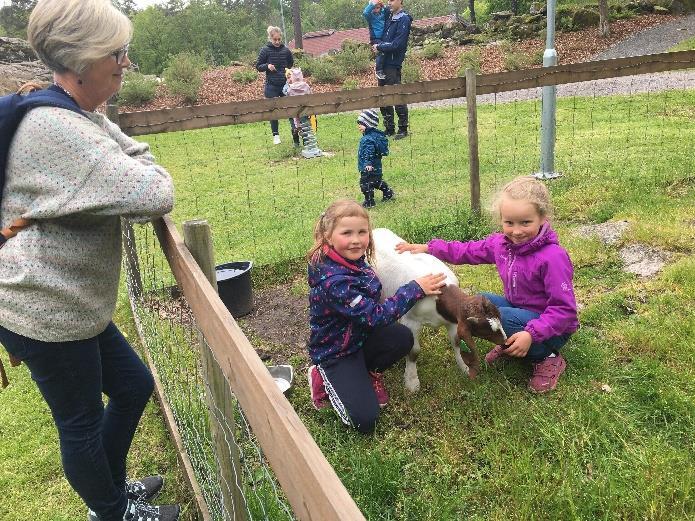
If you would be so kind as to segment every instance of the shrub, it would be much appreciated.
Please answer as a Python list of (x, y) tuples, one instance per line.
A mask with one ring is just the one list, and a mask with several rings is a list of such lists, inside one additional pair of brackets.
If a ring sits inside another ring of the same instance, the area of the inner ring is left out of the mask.
[(344, 81), (341, 88), (343, 91), (354, 90), (358, 88), (359, 84), (358, 80), (353, 78), (349, 78)]
[(442, 57), (444, 54), (444, 50), (443, 46), (441, 42), (428, 42), (423, 46), (422, 54), (425, 59), (434, 59)]
[(401, 74), (401, 83), (409, 83), (419, 81), (421, 80), (420, 60), (416, 56), (412, 55), (407, 55), (405, 61), (403, 62)]
[(236, 71), (232, 73), (232, 78), (234, 82), (246, 84), (254, 82), (257, 79), (258, 75), (257, 71), (248, 69), (244, 69), (242, 70)]
[(527, 55), (523, 53), (517, 52), (508, 52), (503, 55), (502, 59), (505, 70), (509, 71), (513, 71), (523, 69), (528, 67), (531, 63), (531, 58)]
[(346, 74), (356, 74), (368, 71), (371, 67), (370, 63), (371, 55), (371, 51), (368, 45), (362, 43), (354, 42), (350, 40), (345, 40), (342, 44), (342, 50), (334, 56), (333, 60), (337, 67)]
[(480, 47), (474, 47), (469, 50), (462, 52), (459, 56), (460, 68), (458, 74), (461, 77), (465, 76), (466, 69), (470, 68), (474, 70), (477, 74), (481, 74), (481, 65), (482, 53)]
[(344, 79), (344, 74), (338, 67), (331, 57), (324, 57), (326, 58), (315, 59), (312, 65), (312, 78), (319, 83), (341, 83)]
[(294, 66), (301, 68), (304, 78), (311, 77), (313, 74), (316, 60), (309, 55), (305, 55), (300, 58), (296, 60)]
[(166, 86), (171, 94), (183, 96), (186, 102), (192, 103), (197, 100), (199, 89), (202, 83), (202, 73), (206, 65), (204, 59), (200, 56), (193, 53), (183, 52), (174, 56), (169, 60), (169, 64), (163, 73)]
[(118, 103), (124, 105), (141, 106), (154, 98), (156, 94), (156, 89), (158, 84), (157, 80), (153, 77), (130, 71), (125, 74), (122, 86), (118, 94)]

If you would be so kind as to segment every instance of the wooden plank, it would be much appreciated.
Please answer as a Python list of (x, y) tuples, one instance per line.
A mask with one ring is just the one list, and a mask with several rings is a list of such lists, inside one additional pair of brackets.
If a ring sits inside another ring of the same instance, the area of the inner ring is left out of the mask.
[[(465, 97), (465, 78), (448, 79), (326, 93), (229, 103), (120, 114), (121, 129), (128, 135), (140, 135), (255, 122), (314, 114), (336, 113), (383, 106)], [(497, 93), (522, 89), (632, 75), (670, 71), (695, 67), (695, 51), (681, 51), (675, 52), (562, 65), (508, 72), (478, 75), (476, 94)]]
[(279, 390), (267, 369), (216, 293), (184, 244), (170, 217), (166, 216), (153, 222), (162, 247), (179, 286), (183, 289), (189, 304), (195, 315), (197, 323), (244, 411), (248, 413), (247, 418), (297, 517), (302, 520), (363, 520), (364, 517), (288, 401)]

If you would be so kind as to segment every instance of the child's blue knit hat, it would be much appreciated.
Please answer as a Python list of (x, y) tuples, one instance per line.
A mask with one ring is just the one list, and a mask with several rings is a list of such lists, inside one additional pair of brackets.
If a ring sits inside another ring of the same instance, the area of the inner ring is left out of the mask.
[(376, 128), (379, 123), (379, 115), (377, 111), (372, 109), (367, 109), (362, 111), (358, 117), (358, 123), (363, 125), (368, 128)]

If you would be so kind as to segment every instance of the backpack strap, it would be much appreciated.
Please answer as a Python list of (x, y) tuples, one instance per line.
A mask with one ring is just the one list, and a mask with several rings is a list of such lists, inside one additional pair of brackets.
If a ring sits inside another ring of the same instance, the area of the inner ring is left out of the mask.
[[(48, 106), (62, 108), (86, 116), (76, 102), (63, 89), (53, 84), (46, 89), (40, 90), (37, 84), (28, 83), (22, 86), (17, 92), (4, 102), (2, 117), (6, 119), (7, 123), (3, 125), (3, 134), (0, 138), (0, 196), (4, 187), (5, 177), (5, 171), (10, 145), (15, 132), (24, 116), (35, 107)], [(0, 230), (0, 249), (11, 238), (32, 223), (29, 219), (17, 218), (6, 228)]]
[(15, 236), (18, 232), (31, 225), (31, 221), (29, 219), (21, 218), (17, 218), (7, 227), (0, 230), (0, 248), (2, 248), (8, 240)]

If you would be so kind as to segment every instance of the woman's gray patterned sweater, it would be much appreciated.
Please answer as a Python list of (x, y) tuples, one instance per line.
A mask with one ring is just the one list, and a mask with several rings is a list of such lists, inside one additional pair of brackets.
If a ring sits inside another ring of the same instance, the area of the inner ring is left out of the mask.
[(18, 334), (41, 341), (59, 342), (89, 338), (101, 333), (111, 320), (116, 304), (121, 261), (121, 216), (138, 221), (145, 221), (169, 212), (173, 205), (173, 184), (170, 176), (162, 167), (155, 164), (148, 145), (137, 142), (122, 133), (118, 127), (99, 114), (86, 112), (87, 117), (60, 108), (40, 107), (26, 114), (15, 135), (9, 153), (0, 217), (3, 228), (18, 217), (31, 219), (33, 224), (8, 241), (0, 251), (0, 325)]

